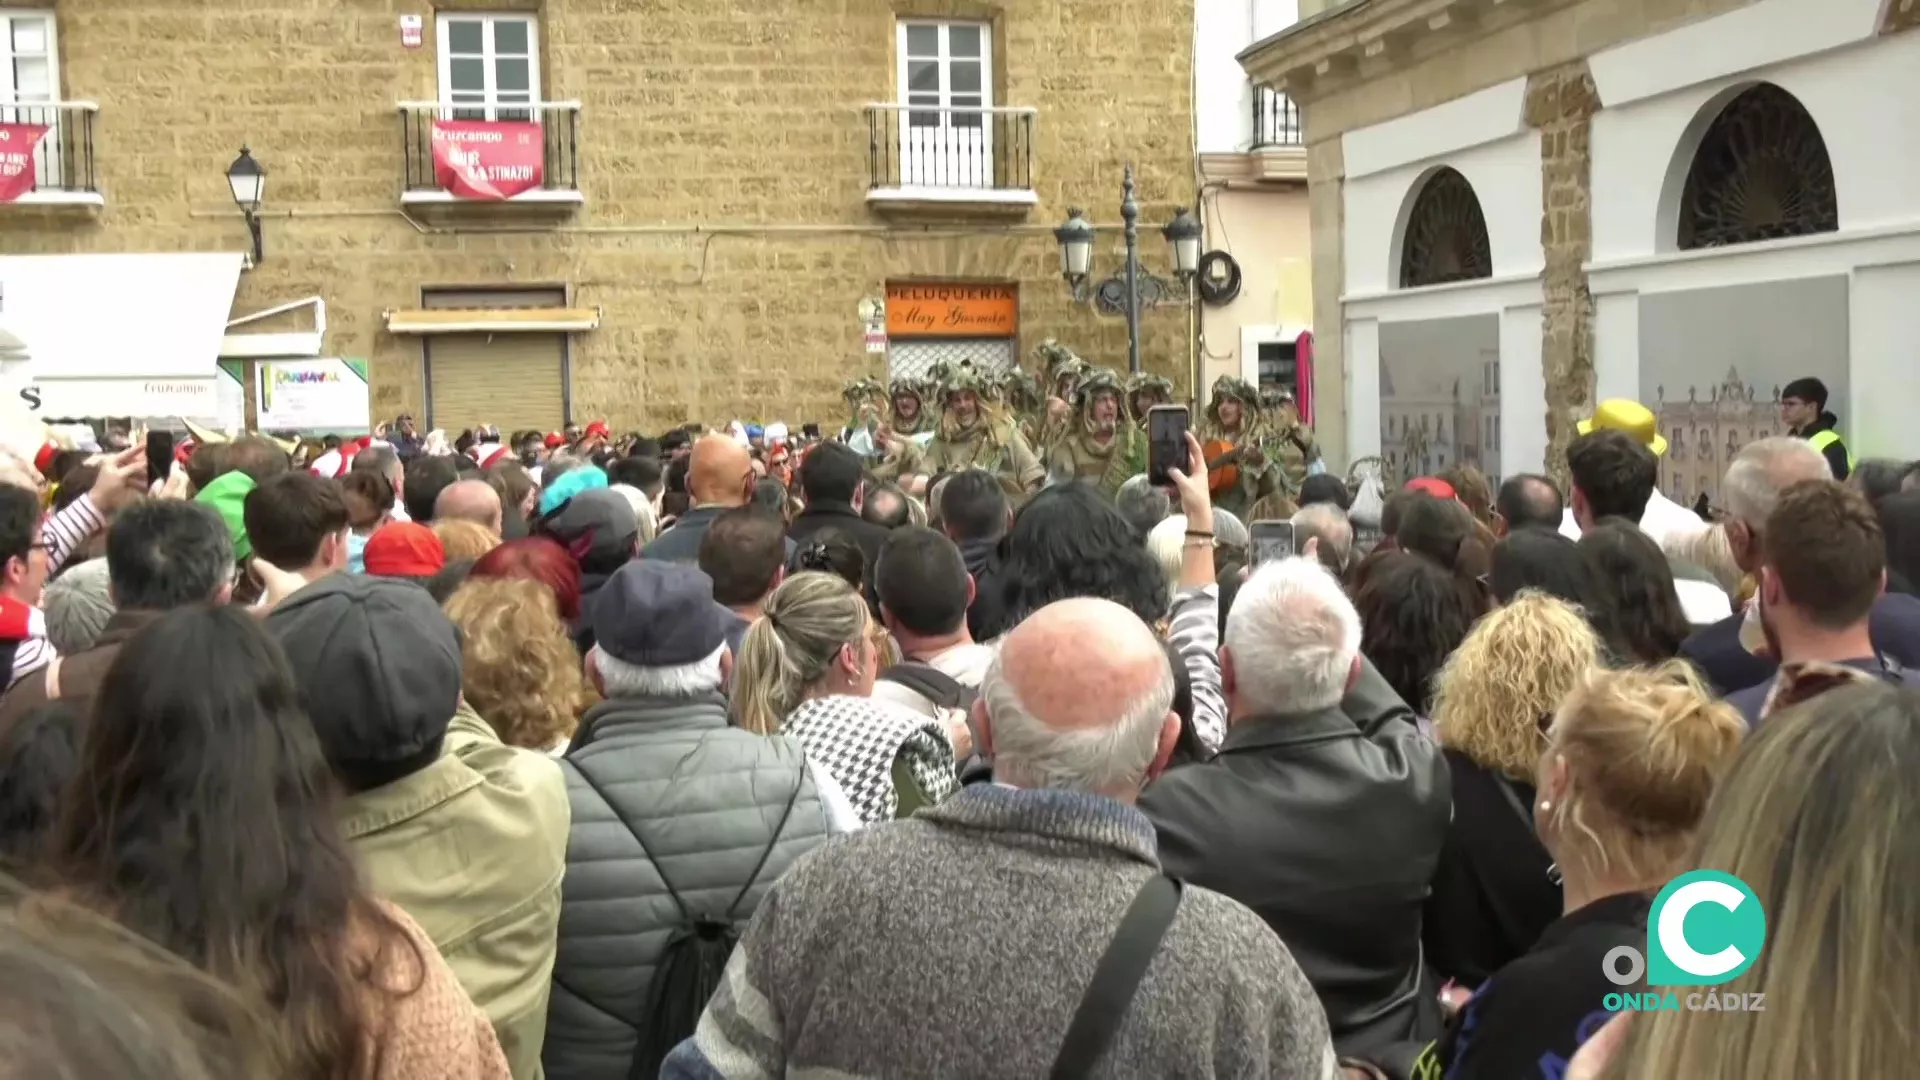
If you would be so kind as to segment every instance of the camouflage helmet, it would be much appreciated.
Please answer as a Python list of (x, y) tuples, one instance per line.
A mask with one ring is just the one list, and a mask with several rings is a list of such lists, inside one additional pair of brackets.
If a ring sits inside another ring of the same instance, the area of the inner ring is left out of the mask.
[(930, 365), (924, 374), (917, 382), (917, 388), (922, 398), (935, 397), (943, 394), (943, 389), (952, 377), (954, 366), (949, 360), (939, 360)]
[(1024, 412), (1038, 410), (1044, 403), (1046, 395), (1044, 389), (1033, 375), (1020, 368), (1015, 367), (1003, 372), (1000, 378), (1001, 397), (1015, 410)]
[(1154, 392), (1171, 401), (1175, 390), (1172, 383), (1167, 377), (1144, 372), (1134, 374), (1127, 380), (1126, 391), (1129, 398), (1144, 392)]
[(991, 400), (995, 381), (993, 373), (975, 366), (971, 361), (962, 361), (957, 364), (949, 366), (942, 383), (941, 400), (945, 401), (958, 392), (969, 391), (984, 399)]
[(1125, 396), (1123, 384), (1118, 375), (1109, 368), (1091, 368), (1077, 386), (1074, 397), (1074, 405), (1076, 412), (1084, 413), (1091, 405), (1095, 394), (1102, 391), (1112, 392), (1115, 396), (1116, 401), (1124, 410), (1125, 404)]
[(882, 395), (885, 390), (878, 380), (869, 376), (844, 382), (842, 392), (843, 400), (852, 405), (857, 405)]
[(1049, 338), (1039, 344), (1034, 351), (1035, 357), (1041, 361), (1050, 384), (1057, 382), (1066, 369), (1077, 365), (1078, 369), (1083, 372), (1086, 366), (1077, 354), (1054, 339)]
[(1290, 404), (1295, 400), (1292, 391), (1282, 386), (1263, 386), (1259, 392), (1259, 402), (1262, 408), (1269, 413), (1276, 412), (1282, 405)]
[(1240, 378), (1229, 375), (1223, 375), (1214, 382), (1211, 391), (1210, 409), (1224, 399), (1233, 399), (1248, 407), (1258, 406), (1260, 402), (1260, 395), (1258, 390)]
[[(884, 392), (889, 402), (904, 394), (913, 396), (917, 398), (924, 398), (925, 394), (923, 386), (920, 381), (903, 377), (894, 377)], [(876, 393), (880, 392), (877, 385)]]

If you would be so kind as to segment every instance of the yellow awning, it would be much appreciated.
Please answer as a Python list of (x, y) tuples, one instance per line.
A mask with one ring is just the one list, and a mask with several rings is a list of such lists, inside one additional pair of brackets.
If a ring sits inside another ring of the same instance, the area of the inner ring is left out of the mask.
[(386, 314), (388, 331), (392, 333), (417, 335), (459, 333), (546, 332), (574, 332), (596, 330), (600, 320), (600, 310), (596, 308), (546, 308), (516, 307), (480, 309), (423, 309), (389, 310)]

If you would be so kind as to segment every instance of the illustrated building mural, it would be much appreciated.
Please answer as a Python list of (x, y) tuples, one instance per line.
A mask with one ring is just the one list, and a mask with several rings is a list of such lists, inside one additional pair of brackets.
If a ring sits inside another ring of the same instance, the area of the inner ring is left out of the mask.
[(1780, 419), (1778, 385), (1763, 390), (1745, 381), (1737, 368), (1729, 368), (1724, 381), (1703, 391), (1697, 386), (1671, 389), (1663, 385), (1656, 387), (1656, 422), (1670, 445), (1660, 464), (1659, 490), (1675, 502), (1691, 506), (1703, 491), (1712, 505), (1719, 505), (1721, 480), (1741, 447), (1754, 440), (1787, 433)]

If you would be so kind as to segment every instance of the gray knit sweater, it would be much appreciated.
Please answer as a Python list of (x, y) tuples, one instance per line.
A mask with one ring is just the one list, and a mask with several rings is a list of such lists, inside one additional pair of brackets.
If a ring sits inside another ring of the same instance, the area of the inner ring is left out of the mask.
[[(1093, 795), (973, 785), (937, 807), (830, 842), (798, 860), (763, 900), (694, 1036), (673, 1052), (661, 1076), (688, 1080), (813, 1075), (842, 1077), (1040, 1077), (1048, 1074), (1071, 1017), (1129, 902), (1157, 866), (1153, 828), (1133, 807)], [(1285, 947), (1260, 918), (1234, 900), (1202, 888), (1191, 887), (1097, 1073), (1108, 1078), (1258, 1077), (1322, 1080), (1337, 1074), (1326, 1021), (1315, 995)]]

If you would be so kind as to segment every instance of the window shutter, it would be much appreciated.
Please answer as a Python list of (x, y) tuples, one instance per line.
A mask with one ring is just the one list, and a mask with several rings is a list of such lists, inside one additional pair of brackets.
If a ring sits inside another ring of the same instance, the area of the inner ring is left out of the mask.
[(451, 434), (485, 422), (506, 430), (534, 428), (544, 431), (558, 430), (565, 422), (563, 363), (565, 336), (559, 334), (505, 333), (501, 334), (450, 334), (434, 338), (428, 345), (430, 404), (428, 423)]

